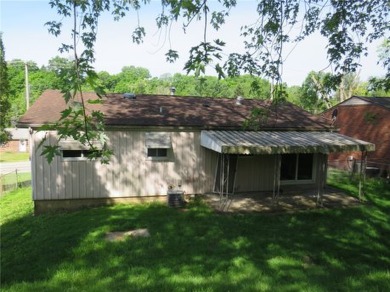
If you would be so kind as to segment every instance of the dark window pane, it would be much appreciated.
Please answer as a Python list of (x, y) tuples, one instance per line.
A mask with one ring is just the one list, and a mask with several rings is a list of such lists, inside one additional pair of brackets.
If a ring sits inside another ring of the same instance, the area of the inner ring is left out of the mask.
[(165, 148), (158, 148), (157, 151), (157, 156), (162, 157), (166, 157), (167, 155), (167, 149)]
[(296, 154), (283, 154), (281, 160), (281, 170), (280, 179), (283, 180), (295, 180), (296, 164)]
[(312, 175), (313, 169), (312, 171), (313, 165), (313, 154), (299, 154), (298, 161), (298, 180), (310, 180), (312, 179)]
[(64, 158), (75, 157), (82, 157), (82, 151), (84, 150), (63, 150), (62, 153)]
[(167, 157), (167, 149), (165, 148), (148, 148), (147, 151), (147, 156), (150, 157)]
[(155, 157), (157, 154), (157, 149), (155, 148), (148, 148), (147, 151), (147, 156), (150, 157)]

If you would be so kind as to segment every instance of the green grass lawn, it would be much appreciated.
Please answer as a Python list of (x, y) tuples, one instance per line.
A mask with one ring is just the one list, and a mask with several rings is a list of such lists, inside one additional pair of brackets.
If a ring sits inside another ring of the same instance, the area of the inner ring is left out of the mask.
[[(169, 208), (162, 204), (134, 205), (120, 205), (83, 210), (75, 212), (33, 216), (30, 189), (22, 189), (1, 197), (1, 291), (390, 291), (390, 184), (371, 179), (366, 186), (366, 203), (359, 207), (329, 210), (321, 209), (290, 214), (240, 214), (230, 215), (214, 213), (200, 202), (191, 204), (185, 210)], [(108, 242), (104, 240), (106, 232), (131, 230), (137, 228), (147, 228), (152, 236), (148, 238), (129, 238), (121, 242)], [(356, 196), (356, 188), (352, 187), (347, 179), (334, 175), (330, 179), (331, 184), (345, 188)]]
[(29, 153), (21, 152), (4, 152), (0, 153), (0, 162), (12, 162), (25, 161), (29, 160)]

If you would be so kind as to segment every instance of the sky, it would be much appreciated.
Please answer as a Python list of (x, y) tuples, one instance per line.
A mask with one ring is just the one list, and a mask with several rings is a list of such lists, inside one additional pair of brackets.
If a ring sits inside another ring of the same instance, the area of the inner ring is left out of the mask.
[[(98, 38), (95, 46), (96, 60), (94, 66), (97, 71), (106, 71), (113, 75), (119, 73), (124, 66), (146, 67), (154, 78), (165, 74), (186, 73), (183, 69), (191, 47), (198, 44), (203, 38), (202, 23), (195, 23), (190, 26), (184, 35), (181, 23), (173, 24), (169, 34), (165, 31), (158, 31), (155, 25), (155, 18), (160, 10), (159, 1), (151, 1), (150, 5), (140, 11), (138, 16), (134, 11), (118, 22), (114, 21), (110, 14), (104, 14), (99, 23)], [(61, 43), (71, 43), (70, 33), (71, 26), (65, 23), (62, 36), (56, 37), (50, 34), (44, 24), (49, 21), (61, 19), (50, 6), (48, 0), (0, 0), (0, 30), (3, 34), (6, 60), (20, 59), (24, 61), (34, 61), (40, 66), (48, 64), (48, 60), (56, 56), (71, 58), (70, 54), (61, 54), (58, 50)], [(326, 40), (318, 34), (298, 44), (288, 57), (283, 68), (283, 81), (290, 85), (301, 85), (310, 71), (331, 70), (326, 59)], [(232, 52), (244, 52), (243, 40), (240, 36), (240, 29), (242, 25), (253, 23), (256, 19), (255, 0), (239, 0), (236, 8), (231, 13), (222, 29), (215, 33), (210, 26), (208, 34), (209, 42), (217, 38), (226, 41), (226, 49), (222, 54), (226, 56)], [(384, 76), (384, 68), (377, 64), (377, 48), (381, 41), (377, 41), (369, 45), (368, 57), (361, 58), (360, 80), (365, 81), (371, 76)], [(134, 44), (131, 39), (132, 30), (137, 25), (138, 19), (146, 29), (146, 37), (141, 45)], [(165, 55), (170, 47), (180, 52), (180, 59), (173, 64), (165, 62)], [(212, 68), (208, 68), (205, 75), (214, 75)], [(286, 53), (291, 51), (287, 48)]]

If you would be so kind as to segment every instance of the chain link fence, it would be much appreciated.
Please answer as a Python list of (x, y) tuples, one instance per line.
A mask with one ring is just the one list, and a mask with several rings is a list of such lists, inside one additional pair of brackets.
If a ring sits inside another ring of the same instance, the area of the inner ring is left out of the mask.
[(1, 174), (0, 179), (0, 195), (5, 194), (3, 193), (8, 192), (17, 189), (17, 188), (31, 186), (31, 173), (19, 172), (16, 168), (15, 170), (4, 174)]
[[(365, 163), (365, 175), (370, 178), (382, 178), (390, 180), (390, 163), (370, 160)], [(351, 176), (360, 174), (362, 165), (362, 161), (351, 158), (345, 161), (335, 160), (329, 160), (329, 166), (335, 168), (343, 170), (349, 172)]]

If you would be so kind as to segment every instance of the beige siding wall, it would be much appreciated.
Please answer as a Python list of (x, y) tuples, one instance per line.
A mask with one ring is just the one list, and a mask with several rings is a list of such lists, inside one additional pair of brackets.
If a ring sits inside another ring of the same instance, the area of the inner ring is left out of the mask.
[(260, 155), (258, 156), (239, 156), (238, 159), (237, 166), (236, 181), (235, 188), (237, 192), (252, 191), (261, 191), (272, 190), (274, 182), (275, 160), (275, 155)]
[[(275, 177), (273, 177), (278, 166), (278, 155), (256, 155), (254, 156), (239, 156), (238, 158), (235, 191), (238, 192), (265, 191), (269, 191), (273, 189)], [(317, 180), (317, 175), (318, 163), (322, 163), (318, 158), (319, 154), (314, 154), (313, 161), (313, 179), (310, 181), (282, 181), (281, 184), (283, 186), (306, 185), (310, 187), (315, 187)]]
[[(200, 146), (200, 132), (170, 132), (172, 144), (172, 148), (169, 152), (169, 158), (165, 161), (153, 161), (146, 158), (145, 131), (113, 131), (108, 133), (111, 147), (114, 152), (110, 165), (101, 165), (99, 161), (69, 161), (57, 156), (50, 165), (44, 157), (40, 156), (41, 150), (36, 148), (44, 134), (40, 133), (34, 133), (34, 145), (33, 172), (34, 180), (33, 191), (35, 200), (105, 198), (165, 195), (169, 185), (182, 185), (182, 189), (189, 193), (204, 193), (212, 190), (215, 169), (216, 154)], [(55, 133), (48, 133), (49, 137), (48, 142), (55, 144)]]
[[(47, 163), (46, 159), (40, 155), (42, 149), (35, 149), (45, 133), (34, 133), (33, 151), (35, 151), (32, 161), (33, 169), (33, 194), (34, 200), (87, 199), (94, 198), (123, 198), (145, 196), (165, 195), (169, 185), (182, 185), (182, 189), (189, 194), (210, 192), (213, 190), (217, 153), (200, 146), (200, 132), (170, 132), (172, 144), (168, 160), (164, 161), (153, 161), (148, 159), (146, 155), (145, 138), (145, 131), (112, 131), (108, 133), (114, 154), (109, 165), (103, 165), (98, 161), (73, 161), (65, 160), (61, 157), (56, 157), (51, 164)], [(275, 167), (277, 167), (277, 157), (273, 155), (263, 155), (259, 156), (238, 156), (235, 190), (236, 192), (257, 191), (267, 191), (273, 189)], [(48, 133), (48, 142), (55, 144), (55, 133)], [(318, 159), (314, 159), (315, 164)], [(318, 168), (314, 166), (314, 170)]]

